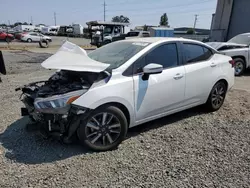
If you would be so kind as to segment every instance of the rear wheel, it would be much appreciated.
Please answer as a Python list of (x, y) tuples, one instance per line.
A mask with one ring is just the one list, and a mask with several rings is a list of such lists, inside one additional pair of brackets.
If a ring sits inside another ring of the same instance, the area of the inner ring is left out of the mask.
[(32, 39), (28, 38), (30, 39), (27, 39), (27, 42), (30, 43), (32, 42)]
[(96, 110), (92, 113), (90, 115), (84, 122), (81, 122), (80, 126), (77, 132), (80, 142), (84, 145), (93, 150), (98, 151), (105, 151), (115, 149), (125, 138), (127, 133), (128, 127), (127, 121), (125, 116), (122, 111), (118, 108), (113, 106), (105, 106)]
[(220, 81), (214, 85), (214, 86), (211, 91), (207, 101), (206, 104), (207, 110), (212, 111), (212, 112), (215, 111), (219, 110), (223, 104), (226, 96), (227, 88), (224, 82)]
[(242, 58), (236, 58), (234, 59), (235, 63), (235, 75), (238, 76), (242, 75), (245, 70), (246, 67), (245, 62)]

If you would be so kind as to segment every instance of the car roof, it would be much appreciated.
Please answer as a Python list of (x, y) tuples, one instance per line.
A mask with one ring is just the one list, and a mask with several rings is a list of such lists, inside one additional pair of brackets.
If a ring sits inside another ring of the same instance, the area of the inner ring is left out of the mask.
[(125, 41), (140, 42), (156, 43), (159, 42), (169, 42), (173, 41), (188, 42), (192, 42), (196, 43), (205, 44), (199, 41), (188, 39), (173, 37), (144, 37), (142, 38), (136, 38), (128, 39)]
[(243, 33), (238, 35), (244, 35), (242, 36), (246, 35), (250, 35), (250, 33)]

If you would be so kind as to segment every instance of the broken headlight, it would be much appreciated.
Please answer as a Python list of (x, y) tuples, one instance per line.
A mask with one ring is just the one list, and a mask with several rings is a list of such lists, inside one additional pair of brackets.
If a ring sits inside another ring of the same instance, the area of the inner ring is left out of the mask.
[(34, 105), (36, 109), (52, 109), (63, 108), (69, 105), (83, 94), (85, 90), (79, 90), (81, 91), (76, 91), (68, 93), (62, 95), (58, 95), (46, 98), (39, 98), (35, 99)]

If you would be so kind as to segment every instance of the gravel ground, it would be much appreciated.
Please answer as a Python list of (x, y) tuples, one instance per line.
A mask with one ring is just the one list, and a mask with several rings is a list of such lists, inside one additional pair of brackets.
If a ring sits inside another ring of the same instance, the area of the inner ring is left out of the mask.
[[(48, 45), (53, 46), (61, 46), (65, 40), (67, 40), (78, 45), (84, 45), (82, 46), (89, 45), (90, 45), (90, 39), (80, 38), (65, 37), (53, 36), (49, 36), (52, 38), (52, 42)], [(21, 47), (34, 47), (38, 48), (39, 46), (40, 45), (36, 42), (29, 43), (20, 41), (13, 41), (10, 43), (9, 44), (3, 41), (0, 41), (0, 47), (5, 47), (9, 46), (10, 48)]]
[[(31, 81), (46, 79), (52, 72), (41, 69), (39, 63), (50, 54), (38, 54), (26, 52), (13, 53), (4, 52), (7, 69), (11, 74), (2, 77), (0, 97), (0, 167), (0, 187), (230, 187), (234, 188), (249, 187), (250, 181), (250, 92), (236, 89), (229, 92), (224, 105), (218, 112), (210, 113), (204, 113), (201, 108), (196, 108), (141, 125), (130, 130), (127, 138), (116, 151), (93, 153), (78, 145), (64, 145), (52, 140), (45, 140), (40, 136), (25, 130), (27, 118), (21, 118), (19, 110), (22, 104), (19, 100), (19, 94), (14, 91), (16, 87)], [(250, 82), (250, 76), (236, 79), (238, 83), (242, 79), (246, 84)]]

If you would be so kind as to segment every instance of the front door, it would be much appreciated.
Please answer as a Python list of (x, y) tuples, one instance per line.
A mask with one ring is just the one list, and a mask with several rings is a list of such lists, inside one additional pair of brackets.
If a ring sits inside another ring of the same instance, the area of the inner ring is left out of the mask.
[[(157, 47), (138, 60), (135, 64), (134, 68), (135, 70), (135, 75), (133, 76), (134, 84), (134, 94), (136, 118), (136, 123), (138, 124), (153, 118), (161, 115), (167, 112), (181, 107), (184, 99), (185, 83), (185, 71), (184, 66), (179, 64), (178, 52), (176, 43), (168, 43)], [(162, 73), (150, 75), (148, 80), (142, 80), (142, 69), (146, 64), (154, 63), (162, 65), (164, 69)]]

